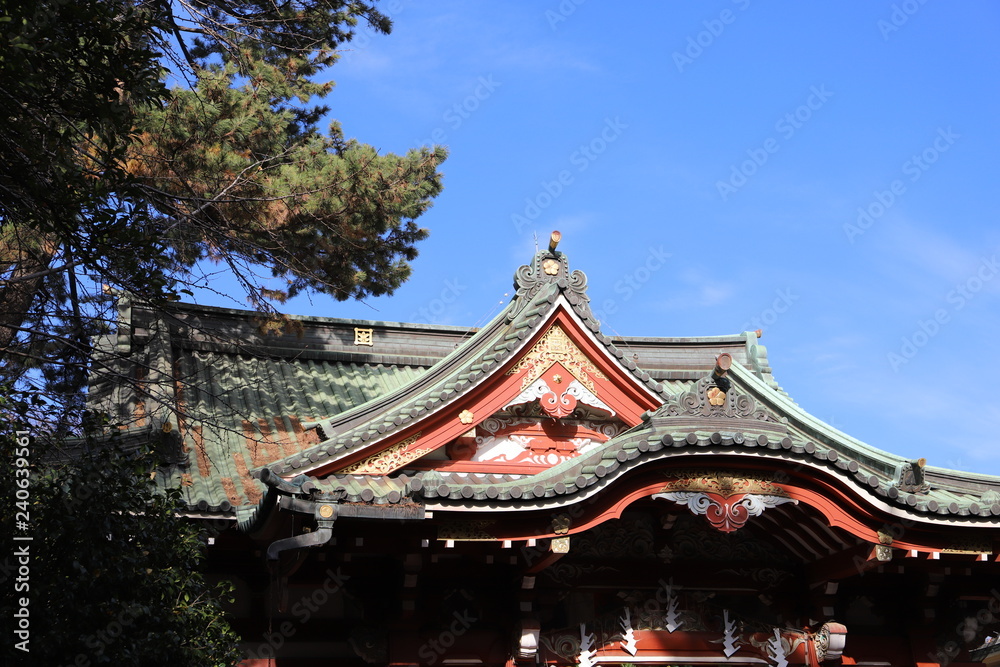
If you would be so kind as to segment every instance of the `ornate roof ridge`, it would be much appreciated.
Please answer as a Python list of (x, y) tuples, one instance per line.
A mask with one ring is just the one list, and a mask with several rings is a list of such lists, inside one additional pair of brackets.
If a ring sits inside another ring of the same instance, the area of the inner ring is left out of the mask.
[(613, 438), (594, 450), (533, 475), (503, 483), (469, 483), (424, 485), (421, 495), (425, 501), (468, 503), (478, 501), (516, 501), (526, 510), (562, 505), (567, 497), (610, 482), (643, 465), (669, 461), (689, 454), (685, 449), (721, 455), (755, 454), (751, 464), (758, 464), (757, 457), (771, 457), (784, 463), (826, 468), (831, 475), (853, 488), (861, 495), (926, 517), (950, 521), (958, 518), (996, 522), (1000, 512), (1000, 479), (995, 478), (981, 494), (962, 489), (915, 489), (900, 482), (898, 469), (887, 473), (869, 469), (858, 461), (795, 432), (783, 436), (771, 432), (761, 420), (759, 429), (754, 429), (751, 420), (734, 420), (734, 427), (747, 427), (746, 430), (724, 429), (715, 424), (709, 429), (695, 428), (693, 424), (672, 424), (670, 419), (658, 418), (654, 413), (643, 423)]
[[(585, 491), (594, 486), (608, 483), (643, 464), (667, 461), (685, 455), (685, 449), (708, 453), (761, 457), (824, 468), (863, 496), (930, 518), (949, 520), (959, 518), (996, 520), (1000, 513), (1000, 478), (979, 475), (974, 489), (956, 485), (941, 486), (946, 476), (941, 469), (928, 469), (928, 485), (915, 484), (904, 476), (916, 463), (866, 445), (826, 425), (828, 429), (862, 446), (856, 451), (843, 451), (818, 438), (814, 424), (789, 424), (780, 417), (790, 410), (803, 412), (799, 407), (774, 392), (750, 371), (736, 371), (735, 382), (724, 404), (710, 408), (719, 412), (719, 420), (698, 412), (709, 405), (693, 396), (708, 385), (703, 381), (696, 382), (690, 391), (674, 397), (657, 410), (647, 414), (643, 422), (591, 451), (533, 475), (488, 474), (461, 476), (431, 470), (398, 478), (334, 475), (315, 483), (323, 488), (338, 488), (350, 479), (356, 492), (347, 492), (346, 502), (384, 502), (379, 489), (394, 490), (426, 501), (467, 503), (508, 501), (520, 503), (525, 511)], [(776, 401), (785, 404), (777, 411), (771, 401)], [(872, 461), (870, 454), (879, 453), (881, 461)]]
[(586, 275), (578, 270), (570, 272), (566, 255), (555, 250), (553, 242), (548, 251), (537, 251), (531, 264), (519, 267), (514, 276), (515, 294), (508, 306), (490, 323), (476, 333), (450, 355), (431, 367), (425, 374), (394, 392), (317, 423), (321, 443), (297, 454), (280, 458), (267, 465), (275, 473), (284, 475), (310, 466), (321, 460), (334, 461), (404, 429), (415, 420), (460, 397), (477, 379), (499, 367), (531, 337), (552, 311), (561, 296), (584, 326), (618, 363), (622, 366), (648, 391), (664, 400), (668, 397), (661, 384), (644, 371), (604, 334), (589, 307)]
[(844, 454), (864, 459), (870, 467), (895, 470), (906, 458), (870, 445), (840, 430), (805, 410), (792, 400), (785, 392), (777, 391), (755, 373), (734, 364), (730, 371), (736, 379), (740, 380), (754, 395), (757, 400), (762, 402), (770, 409), (784, 416), (787, 421), (800, 430), (808, 433), (823, 444)]
[(574, 313), (595, 337), (638, 381), (663, 399), (669, 397), (663, 391), (658, 382), (626, 355), (625, 351), (615, 345), (612, 338), (601, 331), (600, 323), (590, 308), (590, 299), (587, 293), (588, 280), (586, 274), (579, 269), (570, 271), (567, 255), (555, 249), (561, 237), (560, 231), (553, 231), (549, 249), (536, 251), (531, 264), (519, 266), (514, 275), (514, 285), (515, 294), (506, 312), (507, 321), (514, 322), (532, 300), (548, 286), (553, 286), (564, 297)]
[[(654, 414), (641, 424), (609, 440), (599, 448), (533, 475), (504, 475), (499, 473), (459, 475), (432, 470), (393, 478), (373, 476), (334, 475), (324, 479), (312, 479), (318, 490), (345, 491), (343, 502), (396, 504), (410, 497), (413, 501), (443, 503), (442, 508), (472, 504), (506, 502), (517, 503), (525, 511), (564, 506), (566, 498), (583, 492), (585, 497), (605, 485), (642, 466), (688, 459), (687, 468), (697, 469), (705, 465), (698, 459), (690, 459), (690, 450), (719, 455), (743, 456), (752, 467), (741, 471), (735, 458), (727, 464), (742, 475), (771, 475), (784, 480), (788, 466), (803, 465), (823, 469), (862, 496), (915, 513), (925, 518), (946, 521), (964, 520), (996, 522), (1000, 512), (1000, 479), (980, 494), (949, 489), (908, 490), (891, 477), (865, 468), (856, 461), (794, 432), (783, 436), (762, 430), (700, 429), (675, 424)], [(770, 472), (758, 470), (760, 458), (771, 458), (788, 465)], [(733, 426), (751, 426), (743, 421)]]
[[(525, 511), (565, 501), (559, 499), (588, 491), (589, 487), (610, 482), (627, 472), (648, 463), (666, 461), (685, 454), (684, 449), (717, 454), (750, 454), (823, 468), (861, 495), (926, 517), (950, 520), (957, 517), (995, 521), (1000, 514), (1000, 477), (979, 476), (974, 489), (958, 485), (940, 486), (944, 476), (934, 469), (928, 477), (932, 484), (913, 483), (906, 473), (917, 463), (878, 450), (825, 426), (860, 446), (856, 451), (830, 445), (814, 425), (824, 423), (812, 417), (813, 424), (789, 424), (783, 417), (788, 411), (805, 412), (788, 399), (776, 393), (750, 371), (742, 369), (723, 405), (711, 406), (693, 396), (712, 383), (699, 380), (689, 392), (673, 397), (658, 409), (647, 414), (641, 424), (603, 443), (600, 447), (538, 473), (511, 480), (476, 483), (442, 477), (433, 470), (413, 477), (424, 481), (420, 495), (425, 500), (460, 504), (503, 501), (518, 502)], [(713, 414), (702, 414), (699, 410), (710, 407)], [(773, 400), (783, 404), (776, 411)], [(881, 455), (877, 461), (871, 455)]]
[(553, 232), (554, 241), (550, 245), (549, 249), (536, 252), (530, 264), (519, 266), (514, 275), (514, 287), (515, 293), (507, 313), (507, 321), (513, 321), (520, 313), (546, 285), (556, 285), (590, 329), (590, 322), (598, 324), (589, 307), (589, 297), (587, 293), (587, 278), (583, 271), (579, 270), (570, 271), (567, 256), (554, 248), (560, 237), (559, 232)]
[[(317, 423), (321, 440), (319, 444), (297, 454), (278, 459), (266, 466), (278, 474), (287, 474), (328, 458), (336, 459), (401, 430), (442, 404), (458, 398), (479, 378), (494, 371), (507, 360), (512, 353), (523, 345), (536, 324), (544, 319), (556, 301), (556, 297), (543, 290), (532, 297), (535, 307), (522, 312), (516, 327), (507, 319), (505, 310), (450, 355), (441, 360), (420, 377), (389, 394)], [(382, 419), (373, 420), (376, 415)]]
[[(441, 360), (421, 376), (391, 393), (374, 399), (337, 415), (316, 422), (320, 443), (297, 454), (280, 458), (267, 465), (274, 473), (285, 474), (327, 457), (335, 457), (366, 445), (408, 425), (416, 418), (430, 411), (436, 403), (455, 394), (457, 385), (445, 390), (443, 386), (455, 375), (461, 375), (461, 370), (469, 369), (468, 376), (462, 381), (463, 389), (473, 380), (497, 366), (506, 357), (507, 345), (493, 344), (505, 327), (501, 314), (448, 356)], [(378, 424), (372, 418), (380, 414), (385, 416)], [(346, 426), (341, 432), (336, 432), (340, 426)]]

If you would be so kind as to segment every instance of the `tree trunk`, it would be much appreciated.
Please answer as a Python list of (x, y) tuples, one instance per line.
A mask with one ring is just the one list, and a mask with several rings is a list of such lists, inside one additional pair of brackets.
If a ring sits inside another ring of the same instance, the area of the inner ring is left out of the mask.
[(55, 253), (55, 245), (51, 239), (43, 239), (35, 248), (27, 248), (22, 245), (14, 248), (7, 247), (12, 256), (7, 265), (14, 265), (7, 277), (0, 282), (0, 358), (2, 358), (16, 336), (40, 290)]

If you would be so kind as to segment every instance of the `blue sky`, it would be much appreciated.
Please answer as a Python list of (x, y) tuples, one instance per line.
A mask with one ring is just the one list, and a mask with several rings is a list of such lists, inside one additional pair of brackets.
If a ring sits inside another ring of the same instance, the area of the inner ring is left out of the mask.
[[(324, 297), (298, 298), (284, 307), (294, 314), (467, 325), (483, 325), (509, 297), (513, 271), (557, 228), (572, 267), (587, 272), (594, 309), (603, 312), (606, 334), (656, 336), (717, 335), (761, 328), (776, 379), (804, 409), (873, 446), (945, 467), (1000, 475), (1000, 400), (993, 384), (1000, 371), (994, 340), (1000, 324), (1000, 208), (997, 198), (1000, 102), (1000, 5), (991, 2), (887, 1), (766, 4), (757, 0), (629, 4), (627, 9), (590, 1), (475, 3), (394, 0), (381, 5), (395, 22), (392, 36), (360, 35), (329, 74), (338, 84), (327, 100), (346, 134), (391, 153), (434, 142), (449, 146), (444, 193), (418, 222), (432, 233), (421, 245), (412, 278), (392, 297), (345, 304)], [(215, 299), (204, 302), (234, 307), (244, 304)]]

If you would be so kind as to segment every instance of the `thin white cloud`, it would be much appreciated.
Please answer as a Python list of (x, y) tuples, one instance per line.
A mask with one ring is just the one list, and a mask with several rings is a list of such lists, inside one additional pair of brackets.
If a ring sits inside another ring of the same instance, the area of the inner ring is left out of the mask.
[[(888, 259), (894, 258), (898, 262), (926, 274), (951, 283), (963, 283), (977, 273), (986, 261), (991, 261), (994, 256), (1000, 256), (1000, 246), (980, 245), (973, 246), (967, 243), (961, 243), (952, 235), (942, 230), (932, 229), (909, 221), (897, 220), (887, 224), (887, 233), (879, 239)], [(985, 282), (982, 288), (990, 292), (1000, 292), (1000, 279)]]
[(730, 299), (734, 292), (734, 286), (724, 283), (711, 283), (702, 286), (700, 290), (700, 305), (705, 306), (712, 306), (724, 303)]

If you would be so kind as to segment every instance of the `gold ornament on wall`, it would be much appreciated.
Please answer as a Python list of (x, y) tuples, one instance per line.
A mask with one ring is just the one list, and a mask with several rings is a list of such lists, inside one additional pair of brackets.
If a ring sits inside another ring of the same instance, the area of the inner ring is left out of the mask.
[(417, 433), (409, 438), (363, 460), (337, 471), (337, 474), (385, 475), (421, 457), (430, 452), (432, 448), (420, 448), (408, 451), (408, 448), (418, 440), (421, 434)]
[(356, 346), (362, 345), (369, 346), (373, 346), (373, 329), (369, 328), (363, 328), (355, 327), (354, 330), (355, 335), (354, 344)]
[(554, 363), (559, 363), (590, 391), (596, 393), (593, 378), (608, 379), (576, 345), (558, 325), (553, 325), (521, 360), (507, 374), (513, 375), (523, 370), (528, 371), (522, 381), (521, 390), (527, 388), (546, 372)]
[(711, 387), (707, 392), (708, 401), (711, 405), (720, 406), (724, 404), (726, 399), (726, 393), (717, 387)]

